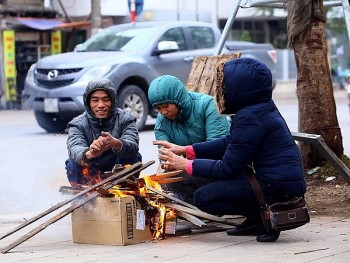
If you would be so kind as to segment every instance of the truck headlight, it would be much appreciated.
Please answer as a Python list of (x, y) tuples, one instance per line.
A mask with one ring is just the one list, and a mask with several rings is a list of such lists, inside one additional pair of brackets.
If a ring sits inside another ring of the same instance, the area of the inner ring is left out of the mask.
[(35, 66), (36, 64), (35, 63), (31, 65), (27, 73), (26, 79), (28, 80), (26, 81), (33, 83), (34, 81), (34, 76)]
[(80, 79), (80, 81), (88, 82), (94, 79), (102, 77), (108, 73), (112, 68), (112, 66), (97, 66), (99, 67), (94, 67), (88, 70)]

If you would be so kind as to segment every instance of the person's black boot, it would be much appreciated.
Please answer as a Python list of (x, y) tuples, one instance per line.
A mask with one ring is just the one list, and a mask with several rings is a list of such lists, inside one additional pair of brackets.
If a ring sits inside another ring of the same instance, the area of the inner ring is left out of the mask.
[(272, 242), (276, 241), (279, 237), (280, 233), (280, 231), (271, 231), (271, 232), (260, 235), (257, 236), (256, 240), (259, 242)]
[(243, 222), (243, 223), (235, 227), (236, 228), (228, 229), (226, 232), (228, 235), (237, 236), (261, 235), (265, 233), (266, 233), (266, 231), (261, 221), (260, 222), (255, 220), (254, 221), (247, 219)]

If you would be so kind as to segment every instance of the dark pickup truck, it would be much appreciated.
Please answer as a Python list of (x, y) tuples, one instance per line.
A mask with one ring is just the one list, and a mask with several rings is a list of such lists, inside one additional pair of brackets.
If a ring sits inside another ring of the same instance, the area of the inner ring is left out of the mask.
[[(57, 133), (64, 132), (67, 124), (71, 119), (84, 111), (83, 98), (83, 93), (88, 82), (93, 79), (103, 77), (109, 78), (114, 84), (117, 90), (118, 98), (118, 106), (133, 113), (137, 119), (137, 124), (139, 131), (143, 129), (148, 115), (155, 117), (156, 113), (149, 103), (147, 93), (150, 82), (159, 75), (169, 74), (177, 76), (186, 84), (192, 65), (193, 59), (197, 56), (208, 56), (213, 55), (221, 34), (219, 30), (214, 24), (202, 22), (182, 21), (174, 22), (148, 22), (124, 24), (109, 27), (94, 35), (84, 43), (77, 46), (74, 52), (70, 52), (49, 56), (41, 59), (31, 66), (26, 78), (23, 94), (24, 108), (33, 110), (39, 126), (50, 133)], [(222, 53), (241, 52), (242, 56), (255, 58), (265, 63), (271, 69), (275, 84), (276, 66), (276, 53), (272, 45), (230, 41), (225, 43)]]

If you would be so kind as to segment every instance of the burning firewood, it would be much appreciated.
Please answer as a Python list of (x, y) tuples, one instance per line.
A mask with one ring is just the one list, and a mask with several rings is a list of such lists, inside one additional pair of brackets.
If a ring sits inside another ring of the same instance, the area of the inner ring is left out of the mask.
[(91, 191), (103, 186), (107, 190), (111, 188), (120, 182), (138, 173), (154, 163), (154, 161), (151, 161), (143, 165), (141, 162), (136, 163), (128, 168), (117, 173), (90, 187), (89, 187), (75, 195), (66, 200), (61, 202), (30, 219), (15, 228), (4, 235), (0, 237), (0, 240), (12, 234), (29, 225), (52, 212), (57, 210), (67, 204), (79, 198), (80, 201), (75, 203), (52, 218), (48, 220), (23, 236), (13, 242), (7, 246), (1, 249), (1, 253), (6, 253), (10, 250), (37, 234), (43, 230), (48, 226), (54, 223), (64, 217), (91, 200), (99, 196), (98, 192), (91, 192)]
[[(206, 225), (203, 221), (197, 218), (197, 216), (222, 223), (231, 225), (235, 225), (227, 220), (203, 212), (194, 206), (174, 197), (169, 194), (164, 192), (161, 186), (162, 183), (169, 183), (181, 180), (185, 180), (181, 177), (182, 171), (176, 171), (154, 175), (143, 175), (139, 178), (133, 177), (138, 175), (142, 170), (154, 163), (154, 160), (145, 164), (139, 163), (132, 165), (89, 187), (74, 188), (70, 187), (61, 187), (59, 191), (78, 191), (74, 196), (58, 204), (30, 219), (13, 230), (0, 237), (2, 239), (8, 236), (52, 212), (75, 200), (69, 207), (26, 234), (9, 245), (1, 249), (1, 253), (5, 253), (27, 240), (62, 218), (71, 213), (76, 209), (99, 196), (106, 197), (122, 197), (126, 195), (132, 195), (143, 207), (154, 239), (161, 239), (165, 237), (165, 232), (167, 220), (173, 219), (175, 217), (180, 216), (196, 225), (201, 226)], [(182, 205), (169, 203), (169, 199), (172, 201)]]

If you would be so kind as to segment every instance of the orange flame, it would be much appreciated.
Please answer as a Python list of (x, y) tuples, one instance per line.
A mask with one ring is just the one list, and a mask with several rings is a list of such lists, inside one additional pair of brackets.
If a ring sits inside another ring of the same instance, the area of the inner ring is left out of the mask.
[[(140, 175), (141, 179), (137, 185), (137, 189), (126, 190), (118, 189), (121, 187), (117, 185), (107, 191), (113, 194), (117, 197), (124, 197), (128, 195), (141, 196), (145, 202), (143, 202), (148, 208), (145, 209), (147, 212), (150, 224), (150, 227), (153, 239), (159, 240), (165, 238), (165, 232), (166, 220), (172, 218), (176, 217), (176, 212), (173, 210), (168, 208), (162, 203), (163, 197), (155, 196), (153, 192), (151, 192), (144, 186), (148, 186), (158, 190), (163, 192), (163, 190), (160, 184), (152, 179), (152, 176)], [(83, 169), (83, 173), (85, 178), (89, 177), (89, 167), (84, 165)], [(102, 180), (101, 176), (97, 177)], [(89, 181), (92, 182), (92, 180)]]
[(83, 176), (83, 184), (86, 185), (90, 186), (100, 182), (103, 180), (103, 175), (101, 171), (95, 171), (95, 172), (91, 170), (88, 164), (83, 164), (81, 172)]
[[(149, 193), (146, 187), (141, 187), (140, 190), (140, 194), (146, 198), (145, 198), (150, 206), (154, 208), (156, 211), (153, 215), (151, 219), (151, 228), (153, 236), (153, 238), (157, 240), (162, 239), (163, 239), (165, 235), (165, 231), (166, 219), (169, 218), (176, 216), (175, 211), (171, 209), (169, 209), (157, 199), (153, 201), (149, 198), (146, 197), (150, 194)], [(160, 184), (152, 179), (152, 177), (143, 174), (139, 176), (144, 179), (144, 184), (149, 187), (151, 187), (160, 191), (164, 191), (163, 190)]]
[(117, 197), (124, 197), (128, 195), (126, 194), (121, 190), (120, 191), (117, 187), (113, 187), (109, 189), (108, 192), (112, 193)]

